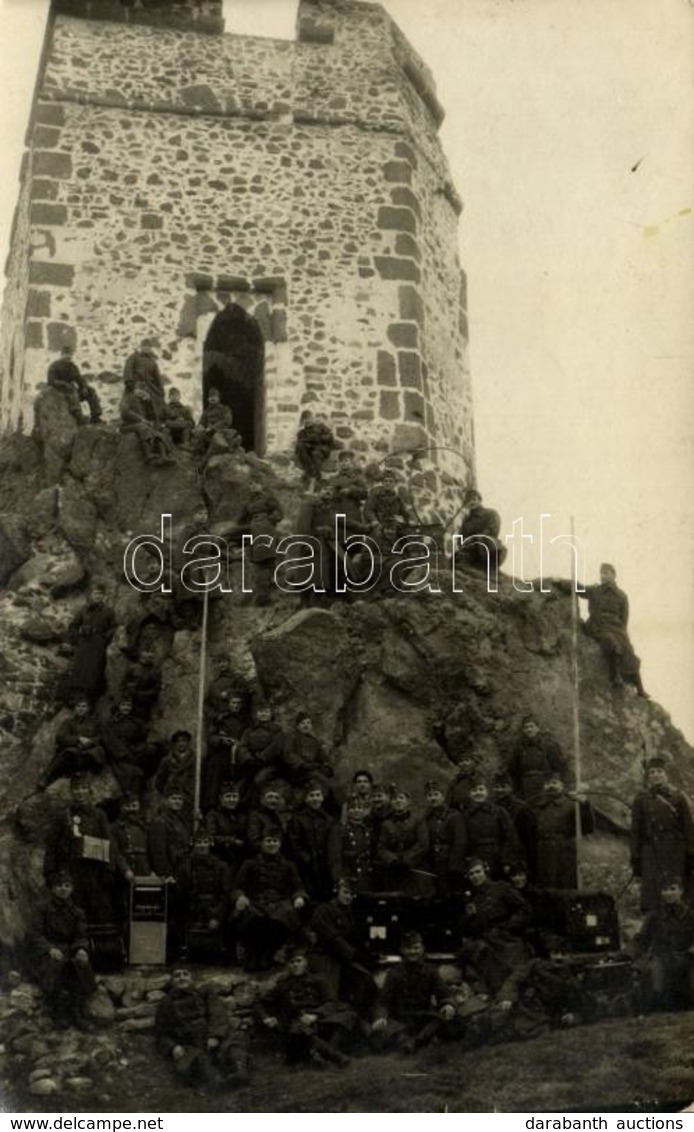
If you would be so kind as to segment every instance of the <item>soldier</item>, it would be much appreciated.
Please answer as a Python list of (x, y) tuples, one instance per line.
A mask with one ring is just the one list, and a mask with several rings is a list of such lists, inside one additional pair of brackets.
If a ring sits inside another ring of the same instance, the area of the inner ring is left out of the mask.
[(71, 662), (63, 681), (63, 692), (66, 697), (78, 695), (84, 696), (93, 704), (106, 689), (106, 660), (107, 650), (116, 628), (115, 614), (107, 601), (105, 587), (96, 581), (92, 586), (91, 596), (71, 621), (67, 631), (67, 640), (73, 649)]
[(368, 823), (372, 831), (374, 844), (377, 845), (383, 823), (392, 813), (392, 809), (390, 791), (386, 785), (374, 783), (372, 788), (368, 816)]
[(208, 714), (207, 750), (202, 769), (201, 798), (202, 807), (205, 811), (218, 802), (221, 785), (225, 782), (234, 780), (239, 777), (238, 750), (240, 741), (248, 725), (244, 705), (244, 697), (239, 693), (234, 691), (212, 701)]
[(692, 1007), (692, 947), (694, 943), (694, 910), (689, 902), (685, 901), (682, 882), (678, 876), (663, 874), (661, 881), (659, 908), (649, 913), (634, 941), (637, 954), (643, 954), (649, 958), (652, 994), (651, 1008), (665, 1010), (686, 1010)]
[(357, 893), (372, 891), (373, 884), (374, 860), (373, 834), (367, 820), (368, 812), (362, 798), (355, 794), (346, 802), (346, 819), (344, 824), (337, 823), (330, 832), (328, 843), (328, 862), (331, 878), (334, 883), (343, 878), (348, 879)]
[(176, 877), (177, 893), (183, 912), (186, 930), (200, 928), (219, 938), (220, 943), (227, 943), (227, 923), (230, 913), (229, 885), (230, 881), (228, 870), (221, 860), (211, 852), (212, 839), (205, 826), (200, 825), (193, 835), (191, 849), (177, 869)]
[(512, 886), (502, 881), (491, 881), (485, 861), (474, 859), (469, 862), (467, 873), (469, 884), (463, 924), (463, 942), (461, 954), (464, 961), (470, 961), (490, 993), (496, 993), (512, 970), (526, 960), (528, 950), (524, 942), (529, 916), (529, 909), (521, 894)]
[(252, 580), (253, 604), (259, 606), (269, 605), (276, 558), (277, 525), (283, 518), (284, 512), (277, 498), (257, 479), (250, 479), (248, 486), (249, 497), (239, 516), (238, 522), (241, 528), (246, 528), (252, 539), (249, 556), (252, 567)]
[(324, 809), (325, 794), (319, 781), (307, 783), (304, 789), (304, 803), (290, 818), (287, 827), (287, 853), (295, 862), (307, 891), (312, 900), (327, 900), (332, 887), (328, 870), (327, 849), (329, 837), (335, 821)]
[(446, 794), (446, 802), (449, 807), (462, 812), (469, 803), (471, 785), (480, 772), (476, 761), (472, 755), (466, 755), (461, 756), (455, 778), (449, 784)]
[(112, 835), (118, 856), (126, 862), (126, 867), (133, 877), (147, 877), (154, 873), (149, 854), (149, 831), (142, 812), (139, 794), (128, 794), (122, 800), (120, 816), (112, 826)]
[(532, 805), (542, 798), (545, 780), (548, 772), (556, 772), (563, 776), (566, 766), (566, 759), (558, 742), (549, 734), (541, 731), (534, 716), (526, 715), (522, 721), (522, 730), (513, 747), (507, 769), (518, 797)]
[(288, 1063), (293, 1064), (309, 1059), (322, 1066), (331, 1063), (343, 1065), (348, 1063), (348, 1059), (339, 1049), (340, 1041), (350, 1033), (356, 1021), (353, 1012), (333, 999), (330, 989), (323, 979), (309, 971), (306, 950), (299, 946), (293, 946), (290, 951), (285, 972), (261, 1005), (261, 1020), (265, 1027), (279, 1032)]
[(218, 806), (206, 814), (205, 825), (212, 839), (212, 852), (227, 866), (232, 882), (248, 852), (247, 829), (247, 816), (239, 810), (240, 800), (240, 791), (237, 784), (232, 781), (221, 784)]
[(640, 676), (640, 660), (635, 654), (627, 632), (629, 609), (628, 599), (625, 593), (617, 587), (615, 567), (604, 562), (600, 567), (600, 584), (585, 587), (577, 592), (578, 597), (587, 600), (589, 616), (583, 630), (598, 642), (607, 661), (611, 683), (617, 687), (624, 683), (632, 684), (636, 689), (637, 695), (647, 698)]
[(576, 975), (559, 963), (547, 959), (533, 958), (513, 970), (498, 991), (496, 997), (497, 1006), (506, 1016), (503, 1033), (505, 1037), (527, 1040), (541, 1035), (553, 1028), (572, 1026), (581, 1021), (581, 1009), (585, 1002), (585, 991)]
[(89, 937), (85, 913), (73, 900), (74, 887), (68, 871), (58, 871), (48, 879), (49, 890), (40, 903), (29, 945), (32, 971), (47, 1000), (53, 1023), (61, 1028), (74, 1024), (80, 1029), (90, 1028), (86, 1010), (89, 999), (97, 988), (89, 957)]
[(173, 463), (173, 447), (168, 434), (159, 427), (159, 418), (157, 414), (160, 402), (155, 403), (151, 394), (143, 383), (137, 383), (134, 377), (127, 377), (124, 383), (124, 393), (119, 404), (120, 429), (123, 434), (133, 433), (139, 440), (143, 457), (146, 463), (160, 466)]
[(162, 795), (169, 793), (174, 785), (180, 789), (184, 796), (188, 807), (192, 807), (195, 788), (195, 754), (192, 744), (192, 735), (187, 729), (178, 729), (171, 736), (169, 753), (162, 759), (155, 777), (155, 788)]
[(325, 977), (332, 989), (334, 997), (353, 1006), (361, 1018), (367, 1017), (376, 997), (376, 985), (369, 969), (369, 958), (360, 948), (360, 940), (352, 908), (356, 893), (350, 881), (343, 877), (337, 881), (333, 897), (315, 908), (311, 921), (311, 929), (315, 936), (319, 950), (315, 958), (316, 967)]
[(463, 499), (464, 517), (460, 531), (463, 543), (458, 554), (464, 567), (487, 572), (489, 578), (495, 577), (499, 567), (504, 563), (507, 551), (499, 537), (501, 522), (498, 512), (482, 505), (482, 496), (477, 490), (472, 488), (465, 491)]
[(259, 854), (243, 863), (237, 875), (232, 899), (237, 922), (238, 937), (244, 949), (244, 966), (247, 971), (265, 970), (271, 966), (276, 953), (292, 936), (296, 936), (300, 929), (299, 913), (305, 908), (307, 898), (295, 865), (280, 855), (281, 839), (276, 833), (269, 832), (263, 837)]
[(576, 804), (566, 796), (564, 784), (560, 775), (550, 771), (545, 781), (544, 795), (535, 808), (537, 839), (537, 853), (535, 865), (535, 876), (538, 887), (556, 889), (576, 889), (578, 885), (576, 847)]
[(522, 859), (529, 869), (534, 870), (536, 855), (536, 817), (531, 807), (513, 793), (512, 781), (508, 774), (501, 772), (495, 776), (493, 784), (493, 801), (506, 810), (514, 826), (522, 852)]
[(151, 402), (154, 425), (159, 426), (164, 416), (165, 397), (163, 381), (158, 366), (155, 349), (155, 342), (151, 339), (146, 339), (141, 342), (139, 347), (126, 359), (123, 372), (123, 377), (126, 388), (132, 383), (136, 385), (141, 385), (148, 395)]
[(189, 449), (195, 426), (193, 414), (190, 408), (182, 403), (180, 390), (171, 387), (168, 394), (168, 400), (164, 407), (163, 414), (163, 422), (174, 447)]
[(190, 826), (184, 815), (185, 794), (179, 786), (172, 784), (166, 795), (162, 812), (153, 819), (149, 825), (147, 842), (149, 857), (155, 874), (173, 884), (188, 851), (190, 832)]
[(239, 1065), (239, 1051), (238, 1036), (231, 1035), (226, 1011), (220, 998), (212, 990), (202, 990), (194, 986), (191, 972), (187, 967), (179, 965), (172, 970), (172, 986), (165, 998), (157, 1005), (155, 1020), (156, 1047), (171, 1063), (177, 1078), (187, 1084), (214, 1086), (222, 1084), (241, 1084), (240, 1077), (247, 1078), (247, 1041), (242, 1041), (244, 1052), (242, 1071)]
[(408, 895), (430, 895), (432, 885), (425, 883), (431, 879), (426, 875), (424, 867), (429, 846), (427, 825), (416, 818), (411, 811), (411, 797), (405, 789), (395, 787), (392, 791), (392, 814), (382, 822), (377, 849), (377, 853), (381, 868), (382, 885), (385, 891), (402, 893)]
[(426, 801), (426, 813), (422, 820), (425, 826), (428, 849), (424, 867), (435, 875), (436, 894), (442, 896), (448, 895), (457, 890), (464, 863), (464, 827), (461, 815), (450, 807), (446, 806), (444, 792), (435, 780), (425, 783)]
[(205, 464), (213, 446), (219, 446), (221, 450), (235, 452), (243, 449), (240, 434), (232, 427), (233, 421), (232, 409), (222, 402), (219, 390), (213, 387), (208, 392), (207, 403), (201, 415), (196, 453), (201, 459), (201, 464)]
[(684, 794), (672, 787), (668, 779), (665, 759), (655, 757), (648, 760), (646, 767), (646, 788), (636, 796), (632, 806), (631, 823), (631, 858), (634, 875), (641, 880), (641, 910), (646, 913), (658, 909), (663, 876), (676, 877), (685, 890), (694, 865), (694, 829), (689, 804)]
[(364, 531), (364, 523), (362, 507), (368, 495), (368, 489), (365, 478), (361, 469), (356, 463), (353, 452), (346, 450), (342, 450), (337, 453), (338, 469), (332, 481), (334, 506), (337, 512), (346, 515), (346, 527)]
[(62, 345), (59, 357), (49, 365), (47, 373), (47, 384), (60, 391), (66, 397), (69, 410), (79, 425), (86, 423), (82, 414), (80, 402), (84, 401), (88, 404), (90, 415), (90, 423), (95, 424), (101, 421), (102, 411), (97, 392), (85, 379), (73, 359), (74, 351), (71, 345)]
[(331, 793), (330, 781), (335, 774), (326, 749), (314, 734), (312, 717), (304, 711), (297, 713), (293, 730), (285, 738), (280, 763), (283, 776), (290, 784), (303, 790), (309, 781), (320, 783), (326, 797)]
[(470, 799), (463, 812), (464, 846), (466, 856), (474, 856), (482, 859), (487, 864), (492, 880), (502, 879), (512, 862), (517, 861), (521, 853), (519, 841), (513, 824), (506, 810), (489, 799), (489, 791), (485, 780), (477, 776), (471, 780)]
[(295, 459), (304, 474), (304, 483), (308, 485), (313, 481), (320, 482), (324, 465), (335, 448), (339, 447), (330, 428), (321, 414), (314, 415), (310, 410), (305, 410), (302, 415), (295, 446)]
[(132, 700), (127, 696), (122, 696), (112, 712), (110, 718), (104, 728), (104, 741), (108, 757), (108, 763), (122, 791), (126, 794), (134, 792), (139, 796), (142, 790), (145, 767), (148, 758), (145, 722), (134, 715)]
[(58, 779), (88, 772), (99, 773), (106, 766), (106, 754), (102, 733), (91, 711), (87, 698), (81, 698), (76, 701), (72, 714), (61, 724), (56, 733), (54, 754), (49, 765), (38, 780), (37, 789), (42, 792)]
[(410, 1053), (434, 1040), (441, 1031), (444, 1023), (452, 1021), (455, 1015), (448, 988), (434, 967), (425, 962), (425, 950), (421, 936), (416, 932), (408, 932), (403, 936), (401, 948), (402, 962), (388, 971), (376, 1009), (372, 1030), (374, 1045), (379, 1049), (394, 1049)]
[(249, 812), (247, 827), (247, 843), (252, 852), (260, 851), (263, 838), (268, 833), (273, 833), (279, 836), (281, 843), (284, 839), (284, 822), (280, 813), (285, 804), (282, 792), (277, 783), (266, 783), (262, 788), (260, 794), (260, 805)]
[(145, 646), (140, 653), (139, 659), (129, 667), (123, 683), (123, 693), (132, 700), (134, 715), (147, 722), (158, 700), (162, 685), (162, 676), (161, 669), (153, 649)]
[(411, 523), (409, 511), (397, 485), (397, 475), (387, 468), (382, 471), (380, 482), (369, 491), (363, 510), (364, 522), (377, 533), (385, 529), (392, 531), (396, 536), (403, 533), (403, 529)]
[(239, 744), (237, 753), (239, 772), (246, 785), (246, 794), (251, 790), (252, 785), (259, 787), (269, 779), (280, 777), (280, 763), (285, 743), (285, 734), (279, 724), (273, 720), (272, 707), (258, 699), (253, 706), (253, 722), (244, 732)]
[(106, 814), (91, 803), (90, 785), (86, 777), (79, 775), (72, 778), (70, 785), (70, 799), (67, 805), (56, 817), (47, 834), (43, 868), (45, 878), (67, 870), (73, 882), (76, 902), (84, 910), (89, 926), (112, 924), (116, 920), (114, 894), (116, 855)]

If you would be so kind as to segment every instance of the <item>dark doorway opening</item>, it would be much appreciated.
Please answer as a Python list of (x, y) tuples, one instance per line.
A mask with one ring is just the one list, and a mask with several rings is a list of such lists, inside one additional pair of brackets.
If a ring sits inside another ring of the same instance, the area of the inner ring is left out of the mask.
[(218, 388), (222, 402), (231, 408), (233, 416), (233, 427), (239, 432), (245, 449), (262, 453), (264, 440), (264, 339), (257, 321), (237, 304), (231, 303), (218, 313), (209, 329), (203, 348), (203, 401), (206, 406), (209, 390), (214, 387)]

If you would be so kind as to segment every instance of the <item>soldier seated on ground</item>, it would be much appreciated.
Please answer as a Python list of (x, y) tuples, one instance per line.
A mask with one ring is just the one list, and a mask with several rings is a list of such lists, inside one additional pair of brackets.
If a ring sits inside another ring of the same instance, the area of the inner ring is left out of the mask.
[(218, 447), (220, 451), (233, 452), (241, 451), (243, 447), (239, 433), (232, 427), (233, 417), (231, 408), (222, 402), (219, 390), (213, 387), (208, 393), (206, 406), (201, 414), (195, 451), (202, 464), (206, 462), (213, 446)]
[(40, 904), (35, 920), (34, 929), (29, 941), (29, 955), (32, 973), (44, 993), (54, 1024), (62, 1028), (73, 1024), (81, 1029), (90, 1028), (85, 1006), (97, 987), (90, 963), (88, 930), (85, 913), (73, 900), (74, 887), (69, 873), (60, 870), (48, 879), (48, 892)]
[(85, 379), (73, 359), (74, 350), (71, 346), (65, 345), (61, 348), (60, 357), (49, 365), (47, 373), (47, 383), (65, 396), (70, 412), (79, 425), (87, 423), (81, 411), (80, 402), (87, 402), (90, 413), (90, 423), (95, 424), (101, 420), (102, 412), (97, 392)]
[(527, 960), (529, 952), (525, 937), (529, 921), (529, 908), (519, 891), (505, 882), (490, 880), (486, 862), (474, 858), (468, 864), (467, 872), (469, 885), (461, 928), (462, 934), (461, 958), (463, 965), (470, 964), (489, 993), (495, 994), (511, 972)]
[(507, 550), (499, 536), (501, 521), (498, 512), (482, 505), (482, 495), (475, 489), (467, 489), (463, 498), (464, 516), (460, 531), (463, 542), (456, 550), (456, 559), (465, 568), (484, 571), (490, 579), (494, 579), (499, 568), (506, 558)]
[(292, 1064), (310, 1060), (319, 1065), (333, 1064), (345, 1065), (349, 1060), (341, 1051), (340, 1046), (348, 1039), (356, 1024), (356, 1016), (349, 1008), (337, 1001), (327, 983), (321, 977), (309, 971), (307, 954), (304, 947), (297, 945), (290, 948), (286, 971), (260, 1006), (261, 1023), (269, 1030), (277, 1030), (288, 1062)]
[(378, 535), (385, 530), (396, 536), (403, 533), (404, 528), (410, 524), (409, 510), (401, 494), (395, 472), (387, 468), (382, 471), (380, 483), (371, 488), (364, 504), (363, 513), (365, 524)]
[(411, 1053), (434, 1040), (441, 1032), (446, 1023), (450, 1023), (455, 1015), (455, 1009), (450, 999), (449, 990), (434, 966), (425, 962), (425, 950), (422, 938), (417, 932), (408, 932), (403, 936), (401, 949), (402, 963), (389, 969), (375, 1011), (372, 1029), (372, 1043), (378, 1050), (393, 1049)]
[(90, 772), (99, 773), (106, 764), (106, 753), (100, 728), (91, 711), (90, 705), (87, 699), (78, 699), (75, 703), (73, 713), (60, 726), (56, 733), (54, 754), (49, 765), (41, 776), (37, 784), (37, 790), (43, 791), (54, 782), (63, 777), (71, 778), (75, 775)]
[(246, 1036), (230, 1028), (225, 1007), (218, 995), (212, 991), (195, 987), (189, 967), (178, 965), (172, 970), (172, 986), (164, 999), (158, 1004), (155, 1017), (155, 1031), (157, 1048), (172, 1066), (177, 1078), (188, 1085), (226, 1086), (245, 1083), (248, 1075), (248, 1045)]
[(503, 1036), (510, 1039), (528, 1040), (541, 1035), (551, 1029), (576, 1025), (582, 1020), (581, 1009), (585, 999), (585, 993), (581, 983), (572, 969), (554, 960), (531, 958), (511, 972), (496, 994), (496, 1005), (506, 1016), (502, 1032)]
[(164, 407), (163, 414), (163, 422), (166, 429), (174, 446), (186, 449), (190, 447), (195, 425), (193, 414), (190, 408), (182, 403), (180, 391), (176, 388), (170, 388), (168, 395), (168, 400)]
[(683, 886), (678, 876), (665, 876), (661, 882), (660, 907), (648, 914), (634, 941), (634, 949), (638, 957), (642, 956), (648, 961), (651, 990), (650, 1008), (656, 1010), (689, 1010), (694, 1003), (694, 989), (692, 985), (694, 962), (694, 908), (684, 897)]

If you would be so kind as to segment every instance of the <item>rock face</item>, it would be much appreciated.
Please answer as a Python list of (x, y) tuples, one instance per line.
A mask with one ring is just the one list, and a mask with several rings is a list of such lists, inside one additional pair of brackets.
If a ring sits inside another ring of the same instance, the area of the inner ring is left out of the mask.
[[(504, 764), (524, 714), (530, 712), (572, 752), (572, 710), (570, 600), (559, 593), (521, 593), (502, 575), (498, 594), (489, 593), (480, 576), (462, 574), (462, 592), (454, 592), (444, 570), (432, 575), (432, 592), (318, 602), (303, 608), (299, 598), (274, 591), (269, 607), (256, 607), (240, 588), (240, 566), (235, 561), (230, 572), (233, 591), (209, 601), (207, 683), (226, 665), (269, 700), (280, 722), (289, 727), (299, 709), (310, 711), (321, 739), (332, 748), (338, 783), (346, 789), (355, 771), (366, 767), (378, 780), (404, 782), (419, 804), (425, 779), (449, 782), (462, 751), (473, 750), (489, 773)], [(0, 763), (5, 783), (0, 821), (0, 940), (14, 945), (25, 931), (26, 914), (41, 886), (42, 846), (48, 824), (68, 793), (64, 780), (35, 796), (35, 783), (52, 755), (55, 733), (66, 713), (57, 691), (69, 660), (64, 654), (65, 628), (86, 599), (80, 586), (56, 585), (56, 580), (89, 575), (106, 581), (119, 626), (107, 656), (109, 692), (96, 706), (103, 719), (118, 694), (126, 671), (127, 624), (153, 607), (126, 582), (122, 570), (123, 547), (135, 533), (157, 532), (157, 509), (176, 499), (176, 525), (189, 521), (202, 498), (189, 456), (169, 468), (148, 468), (131, 440), (106, 427), (80, 430), (54, 489), (57, 506), (43, 509), (41, 523), (21, 524), (31, 514), (37, 471), (45, 481), (48, 467), (32, 457), (0, 490), (0, 509), (8, 530), (22, 528), (24, 562), (10, 574), (0, 595), (2, 626), (0, 713)], [(598, 837), (585, 839), (586, 882), (619, 889), (627, 879), (625, 840), (614, 832), (627, 826), (629, 804), (640, 784), (644, 757), (661, 753), (673, 764), (675, 780), (688, 790), (694, 788), (693, 754), (662, 708), (627, 691), (612, 692), (600, 648), (582, 634), (579, 643), (582, 779), (605, 821)], [(154, 619), (148, 630), (162, 664), (163, 688), (151, 721), (151, 737), (165, 741), (176, 727), (195, 731), (201, 642), (199, 609), (190, 622)], [(302, 505), (293, 472), (285, 481), (271, 465), (247, 473), (267, 481), (284, 506), (286, 529), (291, 530)], [(235, 493), (224, 498), (219, 526), (233, 522), (245, 499), (245, 474)], [(109, 773), (96, 782), (96, 800), (114, 797), (118, 788)], [(174, 599), (159, 595), (157, 609), (171, 612)]]

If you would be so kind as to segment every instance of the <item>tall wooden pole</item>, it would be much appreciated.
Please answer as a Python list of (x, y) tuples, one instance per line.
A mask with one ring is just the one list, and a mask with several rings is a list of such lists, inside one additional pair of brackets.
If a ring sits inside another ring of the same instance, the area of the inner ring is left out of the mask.
[[(577, 790), (582, 786), (580, 719), (580, 710), (578, 647), (579, 612), (578, 607), (576, 562), (574, 520), (572, 515), (571, 520), (571, 569), (572, 581), (571, 604), (572, 654), (571, 671), (572, 693), (572, 727), (575, 783)], [(581, 889), (581, 845), (582, 839), (581, 816), (581, 802), (578, 796), (575, 801), (575, 838), (577, 887)]]
[(206, 588), (203, 597), (203, 606), (199, 668), (196, 742), (195, 749), (195, 777), (193, 826), (195, 831), (201, 819), (201, 776), (204, 736), (204, 708), (206, 677), (206, 666), (208, 615), (208, 591)]

